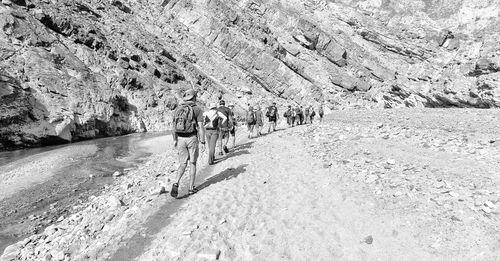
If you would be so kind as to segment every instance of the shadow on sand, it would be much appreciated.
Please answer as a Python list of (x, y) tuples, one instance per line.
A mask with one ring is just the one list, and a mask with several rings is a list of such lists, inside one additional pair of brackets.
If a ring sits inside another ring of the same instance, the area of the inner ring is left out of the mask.
[[(247, 168), (248, 164), (243, 164), (236, 168), (228, 168), (225, 170), (209, 178), (203, 183), (197, 186), (196, 188), (200, 191), (213, 184), (214, 184), (230, 179), (235, 178), (246, 171), (246, 166)], [(189, 197), (191, 195), (187, 194), (185, 195), (176, 199), (184, 199)]]

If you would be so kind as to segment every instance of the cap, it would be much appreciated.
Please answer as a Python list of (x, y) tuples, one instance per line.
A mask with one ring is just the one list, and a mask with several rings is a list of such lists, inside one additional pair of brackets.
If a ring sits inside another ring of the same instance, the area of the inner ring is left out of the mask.
[(216, 103), (209, 103), (208, 106), (209, 109), (213, 109), (217, 108), (217, 107)]
[(189, 101), (193, 100), (196, 96), (197, 95), (195, 90), (191, 89), (190, 89), (186, 91), (185, 92), (183, 95), (183, 100), (185, 101)]
[(219, 103), (221, 105), (225, 105), (225, 101), (224, 100), (220, 100)]

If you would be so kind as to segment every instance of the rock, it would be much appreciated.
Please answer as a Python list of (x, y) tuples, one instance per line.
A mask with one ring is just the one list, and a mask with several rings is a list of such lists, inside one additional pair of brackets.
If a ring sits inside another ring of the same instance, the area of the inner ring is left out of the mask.
[(107, 205), (112, 209), (118, 208), (126, 205), (125, 204), (122, 200), (121, 200), (114, 196), (112, 196), (107, 199)]
[(10, 245), (5, 248), (3, 253), (0, 257), (0, 261), (7, 261), (16, 260), (17, 255), (20, 253), (20, 249), (17, 243), (12, 245)]
[(379, 177), (375, 175), (369, 175), (365, 181), (367, 183), (372, 183), (376, 181), (376, 179), (377, 181)]
[(385, 162), (390, 165), (395, 165), (396, 163), (397, 162), (393, 159), (389, 159)]
[(373, 238), (370, 234), (369, 236), (365, 237), (362, 242), (363, 242), (370, 245), (373, 243)]
[(490, 214), (492, 212), (491, 208), (487, 207), (488, 206), (484, 206), (480, 209), (483, 210), (485, 213)]
[(208, 260), (218, 260), (220, 256), (221, 252), (220, 250), (216, 249), (211, 249), (207, 250), (204, 250), (197, 254), (199, 259)]
[[(432, 7), (421, 8), (419, 4), (394, 8), (394, 4), (375, 5), (370, 1), (344, 1), (326, 4), (300, 0), (277, 5), (273, 1), (235, 5), (225, 0), (207, 6), (176, 4), (175, 0), (152, 5), (146, 1), (111, 1), (111, 5), (75, 0), (74, 5), (59, 1), (42, 1), (40, 5), (27, 1), (2, 0), (0, 26), (0, 77), (2, 85), (0, 109), (2, 123), (0, 129), (0, 150), (65, 143), (99, 137), (119, 135), (135, 132), (168, 130), (172, 112), (163, 108), (174, 109), (178, 104), (180, 91), (188, 87), (200, 90), (200, 103), (218, 99), (221, 95), (237, 104), (237, 111), (242, 117), (246, 103), (274, 99), (281, 104), (302, 103), (334, 105), (339, 108), (358, 107), (396, 108), (401, 107), (466, 107), (487, 108), (500, 107), (499, 83), (498, 78), (500, 65), (498, 41), (500, 36), (490, 31), (498, 24), (496, 1), (462, 2), (433, 1)], [(279, 14), (296, 13), (284, 24)], [(452, 33), (435, 33), (442, 28), (454, 28)], [(475, 17), (479, 12), (478, 21), (463, 17)], [(156, 13), (160, 4), (162, 15)], [(446, 14), (434, 10), (446, 10)], [(329, 15), (305, 15), (324, 13)], [(366, 10), (361, 6), (372, 6)]]
[(114, 177), (119, 177), (123, 175), (123, 172), (117, 171), (116, 171), (111, 175)]
[(491, 209), (495, 209), (496, 207), (496, 205), (492, 203), (492, 202), (488, 200), (489, 201), (485, 201), (484, 204), (486, 206)]

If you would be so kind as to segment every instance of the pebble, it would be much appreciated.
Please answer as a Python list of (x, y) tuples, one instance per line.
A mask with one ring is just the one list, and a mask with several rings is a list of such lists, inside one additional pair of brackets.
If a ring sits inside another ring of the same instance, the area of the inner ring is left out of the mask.
[(490, 208), (492, 209), (496, 208), (496, 205), (490, 201), (485, 201), (484, 204), (485, 205)]
[(481, 209), (486, 213), (488, 213), (488, 214), (492, 212), (492, 211), (489, 207), (485, 206), (484, 205)]
[(221, 251), (219, 250), (212, 249), (208, 250), (205, 250), (199, 253), (198, 256), (199, 259), (214, 260), (218, 260), (220, 256)]
[(387, 162), (387, 164), (394, 165), (396, 164), (396, 161), (393, 159), (388, 159)]
[(370, 234), (369, 236), (365, 237), (362, 242), (366, 243), (367, 244), (372, 244), (373, 242), (373, 238)]

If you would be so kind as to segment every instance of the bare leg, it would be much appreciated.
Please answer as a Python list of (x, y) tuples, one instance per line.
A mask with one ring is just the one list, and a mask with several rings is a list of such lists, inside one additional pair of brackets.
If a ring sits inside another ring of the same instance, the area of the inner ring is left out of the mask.
[(191, 163), (190, 166), (190, 189), (193, 189), (194, 187), (196, 175), (196, 163)]

